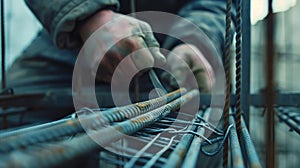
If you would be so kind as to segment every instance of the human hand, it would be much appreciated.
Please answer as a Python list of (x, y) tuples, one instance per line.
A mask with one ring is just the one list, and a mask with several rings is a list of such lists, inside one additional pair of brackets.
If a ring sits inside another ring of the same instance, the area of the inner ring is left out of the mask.
[[(197, 82), (199, 90), (203, 93), (210, 93), (215, 82), (215, 77), (213, 69), (211, 65), (199, 50), (196, 46), (188, 44), (181, 44), (174, 48), (171, 52), (167, 57), (167, 65), (170, 71), (174, 78), (170, 78), (170, 83), (172, 86), (176, 86), (176, 82), (179, 86), (188, 87), (186, 88), (193, 87), (191, 83), (191, 78), (194, 76)], [(194, 73), (190, 73), (191, 70)]]
[[(96, 31), (101, 27), (103, 33), (101, 41), (105, 44), (106, 42), (110, 43), (117, 42), (105, 55), (100, 63), (99, 67), (101, 72), (96, 74), (96, 79), (105, 82), (110, 83), (113, 74), (115, 69), (125, 56), (131, 55), (130, 61), (124, 70), (125, 76), (127, 72), (135, 72), (146, 67), (151, 67), (155, 64), (164, 64), (166, 60), (164, 56), (160, 53), (159, 48), (159, 44), (153, 35), (150, 25), (145, 22), (139, 20), (128, 16), (116, 13), (110, 10), (102, 10), (94, 15), (88, 19), (79, 27), (79, 31), (82, 39), (86, 41), (90, 35)], [(139, 50), (139, 52), (135, 53), (132, 52)]]

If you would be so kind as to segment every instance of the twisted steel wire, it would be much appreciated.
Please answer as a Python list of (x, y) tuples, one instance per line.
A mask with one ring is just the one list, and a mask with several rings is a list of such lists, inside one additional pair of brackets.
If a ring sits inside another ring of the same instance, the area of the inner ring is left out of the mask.
[(148, 143), (139, 151), (135, 154), (135, 156), (130, 159), (130, 161), (125, 164), (124, 168), (130, 168), (134, 166), (136, 162), (143, 154), (144, 153), (148, 150), (146, 149), (149, 149), (154, 142), (160, 137), (161, 133), (158, 134)]
[[(185, 157), (190, 159), (185, 159), (183, 162), (182, 167), (196, 167), (197, 162), (200, 151), (202, 139), (197, 137), (194, 137), (192, 141), (191, 145)], [(203, 118), (204, 120), (208, 120), (210, 113), (209, 109), (203, 112)], [(202, 127), (199, 127), (197, 131), (199, 134), (204, 135), (205, 131), (206, 130)], [(203, 122), (203, 120), (200, 121)]]
[(169, 149), (170, 149), (175, 137), (177, 136), (175, 135), (172, 137), (171, 138), (168, 144), (164, 146), (164, 148), (155, 154), (143, 167), (144, 168), (150, 168), (157, 162), (159, 158), (161, 158), (162, 155)]
[[(228, 129), (229, 125), (229, 117), (230, 99), (230, 92), (231, 88), (230, 83), (230, 58), (231, 38), (231, 34), (230, 30), (231, 26), (231, 12), (232, 0), (227, 0), (226, 9), (226, 25), (225, 44), (225, 64), (226, 84), (226, 97), (224, 111), (224, 130)], [(223, 152), (223, 167), (227, 167), (228, 165), (228, 142), (226, 138), (224, 145)]]
[[(233, 126), (231, 123), (226, 131), (224, 136), (220, 137), (218, 137), (214, 139), (211, 140), (211, 143), (215, 143), (219, 141), (221, 141), (220, 145), (213, 151), (207, 151), (202, 148), (201, 147), (201, 152), (206, 155), (209, 156), (213, 156), (217, 154), (221, 151), (222, 147), (224, 147), (225, 143), (225, 141), (227, 141), (230, 131)], [(205, 144), (206, 143), (202, 144), (205, 145)]]
[[(181, 165), (184, 160), (184, 158), (186, 154), (188, 151), (190, 145), (194, 136), (191, 134), (185, 134), (181, 139), (179, 144), (176, 147), (173, 152), (172, 152), (168, 158), (168, 160), (163, 167), (165, 168), (176, 167), (179, 165)], [(195, 131), (197, 128), (197, 126), (193, 125), (189, 125), (188, 128), (188, 130)], [(192, 121), (195, 123), (197, 118)]]
[(240, 139), (241, 135), (242, 128), (241, 127), (241, 119), (242, 115), (241, 104), (241, 77), (242, 73), (241, 69), (242, 63), (241, 65), (242, 59), (242, 50), (241, 46), (242, 40), (242, 20), (241, 16), (242, 10), (242, 0), (238, 0), (236, 1), (237, 5), (235, 6), (237, 6), (236, 10), (237, 14), (236, 18), (237, 18), (236, 37), (236, 80), (236, 94), (237, 98), (236, 103), (236, 117), (235, 119), (236, 123), (236, 127), (239, 139)]
[[(194, 90), (189, 92), (181, 97), (163, 106), (149, 112), (133, 118), (99, 130), (91, 131), (89, 135), (85, 134), (80, 135), (71, 140), (66, 140), (51, 144), (51, 146), (46, 146), (41, 149), (30, 149), (19, 151), (13, 151), (9, 153), (4, 157), (0, 157), (0, 167), (33, 167), (37, 165), (40, 167), (49, 167), (56, 166), (67, 161), (77, 157), (83, 154), (88, 153), (100, 147), (97, 142), (102, 145), (106, 145), (117, 140), (121, 138), (126, 134), (128, 135), (133, 133), (161, 119), (167, 115), (172, 111), (179, 108), (182, 105), (199, 95), (198, 90)], [(96, 137), (97, 143), (95, 143), (90, 137)], [(116, 133), (117, 130), (120, 133)]]
[[(163, 135), (161, 135), (160, 139), (162, 140), (157, 139), (153, 143), (154, 139), (150, 137), (154, 135), (150, 134), (144, 132), (150, 132), (156, 132), (155, 133), (164, 131), (169, 130), (170, 132), (174, 129), (163, 129), (159, 127), (155, 127), (152, 125), (149, 127), (147, 127), (136, 133), (133, 135), (138, 135), (143, 139), (139, 139), (148, 145), (149, 144), (163, 148), (160, 150), (155, 154), (144, 156), (149, 159), (147, 160), (149, 161), (141, 160), (143, 158), (132, 158), (131, 160), (133, 159), (135, 164), (134, 165), (132, 161), (131, 165), (129, 160), (126, 164), (126, 162), (121, 163), (123, 164), (117, 164), (123, 166), (126, 165), (129, 167), (138, 166), (146, 168), (153, 167), (162, 167), (162, 164), (158, 162), (160, 159), (162, 163), (166, 163), (168, 162), (164, 157), (168, 157), (168, 155), (164, 156), (166, 151), (173, 151), (178, 147), (174, 144), (178, 144), (182, 142), (180, 139), (176, 140), (174, 139), (180, 135), (180, 130), (175, 133), (179, 133), (172, 136), (163, 137)], [(182, 165), (178, 165), (176, 166), (185, 167), (194, 167), (191, 165), (195, 165), (198, 161), (197, 153), (199, 153), (198, 148), (202, 143), (199, 137), (195, 136), (194, 135), (192, 142), (192, 144), (186, 149), (188, 150), (186, 155), (183, 159), (183, 163)], [(208, 141), (213, 141), (213, 143), (215, 143), (221, 140), (224, 140), (224, 137), (220, 137), (217, 139), (210, 140)], [(173, 121), (173, 118), (165, 117), (163, 118), (165, 119), (158, 121), (161, 122), (167, 120)], [(197, 131), (200, 135), (201, 129), (203, 132), (203, 127), (199, 126)], [(225, 136), (226, 138), (229, 134), (229, 130), (227, 130)], [(113, 164), (117, 162), (114, 159), (110, 162)], [(198, 122), (206, 122), (206, 121), (202, 119)], [(182, 130), (186, 130), (186, 127), (182, 127), (181, 126)], [(138, 155), (139, 151), (137, 151), (133, 153)], [(182, 122), (177, 123), (177, 119), (175, 122), (180, 125)], [(205, 141), (204, 142), (204, 143), (208, 144), (212, 144)], [(186, 124), (189, 125), (197, 125), (195, 124)], [(187, 120), (186, 123), (188, 123)], [(193, 157), (194, 159), (191, 158)]]
[[(38, 143), (50, 141), (66, 136), (70, 136), (79, 133), (83, 132), (87, 128), (100, 128), (108, 124), (116, 121), (120, 121), (127, 118), (131, 118), (138, 115), (143, 114), (149, 111), (159, 107), (168, 102), (174, 99), (179, 97), (182, 93), (186, 91), (185, 89), (180, 89), (175, 91), (154, 99), (122, 107), (110, 109), (99, 113), (95, 113), (79, 119), (81, 120), (71, 119), (65, 121), (65, 122), (46, 128), (35, 130), (31, 132), (19, 132), (10, 136), (0, 139), (0, 153), (8, 152), (21, 147), (25, 148), (26, 147)], [(85, 128), (82, 127), (82, 123), (88, 123), (88, 125), (85, 125)], [(90, 109), (85, 108), (85, 110), (94, 111)]]

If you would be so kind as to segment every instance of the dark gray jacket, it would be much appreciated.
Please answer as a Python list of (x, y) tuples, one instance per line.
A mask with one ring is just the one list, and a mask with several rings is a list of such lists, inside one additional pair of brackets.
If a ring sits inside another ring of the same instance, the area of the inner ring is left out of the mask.
[[(8, 87), (12, 87), (16, 94), (27, 92), (47, 92), (46, 96), (42, 101), (47, 101), (52, 107), (56, 104), (68, 104), (73, 107), (72, 102), (71, 91), (73, 70), (78, 52), (82, 43), (76, 31), (76, 25), (96, 12), (102, 9), (107, 8), (126, 14), (131, 12), (129, 0), (32, 0), (25, 0), (28, 6), (44, 26), (44, 28), (9, 69), (7, 77)], [(225, 34), (225, 24), (226, 4), (225, 0), (136, 0), (136, 11), (162, 11), (177, 14), (189, 20), (199, 27), (208, 37), (220, 54), (222, 54)], [(57, 108), (47, 113), (32, 113), (33, 117), (27, 114), (23, 121), (31, 123), (38, 121), (47, 121), (60, 118), (72, 112), (64, 110), (60, 111)], [(169, 38), (166, 40), (158, 38), (160, 42), (165, 48), (170, 49), (176, 45), (178, 41)], [(112, 101), (111, 97), (105, 97), (101, 96), (99, 100), (99, 106), (112, 106)], [(170, 31), (190, 30), (183, 25), (185, 24), (175, 23)], [(181, 38), (193, 36), (193, 31), (185, 31), (181, 33)], [(101, 93), (110, 92), (110, 87), (103, 84), (100, 88)], [(62, 100), (52, 93), (57, 93), (70, 96)]]
[[(126, 14), (131, 12), (129, 0), (53, 0), (49, 1), (33, 0), (25, 0), (28, 6), (40, 21), (46, 30), (41, 31), (37, 37), (15, 62), (9, 70), (8, 75), (8, 85), (17, 89), (26, 86), (38, 86), (38, 88), (44, 88), (60, 86), (71, 86), (72, 73), (74, 64), (79, 50), (82, 43), (76, 30), (76, 26), (81, 21), (85, 19), (102, 9), (109, 8)], [(145, 11), (149, 10), (156, 11), (162, 11), (177, 14), (189, 20), (199, 27), (210, 39), (212, 43), (217, 50), (222, 55), (225, 34), (225, 24), (226, 4), (225, 0), (136, 0), (136, 11)], [(163, 40), (159, 39), (163, 47), (169, 49), (173, 47), (177, 44), (177, 40)], [(176, 23), (170, 31), (185, 30), (185, 25)], [(186, 37), (193, 36), (193, 31), (185, 31), (181, 33), (182, 38)]]

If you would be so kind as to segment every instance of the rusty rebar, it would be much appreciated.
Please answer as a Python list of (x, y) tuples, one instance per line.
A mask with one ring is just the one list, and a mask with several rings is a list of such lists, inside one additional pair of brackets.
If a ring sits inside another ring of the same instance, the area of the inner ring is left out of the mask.
[(242, 63), (242, 39), (242, 14), (241, 16), (242, 10), (242, 0), (237, 0), (236, 3), (237, 3), (236, 7), (237, 17), (236, 15), (237, 21), (236, 34), (236, 97), (237, 95), (236, 104), (236, 116), (235, 118), (237, 131), (239, 139), (240, 139), (241, 135), (241, 129), (242, 131), (241, 124), (242, 111), (241, 106), (241, 88), (242, 66), (241, 62)]
[[(70, 119), (56, 125), (42, 129), (34, 129), (30, 132), (26, 131), (18, 131), (14, 133), (4, 137), (0, 138), (0, 153), (8, 152), (21, 147), (25, 147), (34, 144), (44, 142), (51, 141), (64, 136), (69, 136), (74, 134), (83, 132), (86, 127), (100, 128), (106, 125), (117, 121), (121, 121), (127, 118), (131, 118), (145, 113), (149, 111), (157, 108), (177, 98), (187, 90), (183, 89), (179, 89), (175, 91), (154, 99), (125, 106), (113, 108), (108, 110), (90, 114), (89, 110), (93, 112), (93, 109), (89, 109), (87, 108), (82, 111), (76, 112), (82, 114), (82, 116), (86, 109), (89, 115), (81, 117), (79, 116), (80, 120)], [(82, 127), (82, 123), (89, 123), (83, 129)]]
[[(116, 124), (112, 126), (108, 126), (98, 130), (93, 130), (87, 134), (83, 134), (73, 138), (72, 140), (65, 140), (51, 143), (51, 145), (42, 145), (42, 148), (38, 147), (38, 148), (33, 147), (25, 150), (19, 150), (13, 151), (9, 153), (4, 157), (0, 157), (0, 167), (51, 167), (56, 166), (73, 159), (79, 156), (90, 152), (96, 149), (100, 148), (100, 143), (102, 147), (121, 138), (125, 135), (129, 135), (161, 119), (167, 115), (172, 111), (179, 108), (182, 105), (188, 102), (195, 97), (199, 96), (198, 90), (194, 90), (189, 92), (181, 97), (176, 99), (169, 103), (147, 113), (137, 116), (133, 118)], [(91, 137), (95, 140), (96, 138), (97, 143), (92, 140)]]
[[(224, 111), (224, 130), (226, 130), (229, 126), (229, 117), (230, 99), (230, 94), (231, 90), (230, 81), (230, 60), (231, 40), (231, 20), (232, 14), (231, 12), (232, 0), (227, 0), (226, 9), (226, 25), (225, 44), (225, 64), (226, 84), (226, 97)], [(228, 142), (226, 139), (225, 142), (223, 150), (223, 167), (227, 167), (228, 165)]]

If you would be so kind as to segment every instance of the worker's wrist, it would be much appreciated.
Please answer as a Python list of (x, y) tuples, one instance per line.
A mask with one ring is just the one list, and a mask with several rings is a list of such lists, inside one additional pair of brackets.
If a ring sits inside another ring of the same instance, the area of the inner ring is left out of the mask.
[(82, 22), (80, 24), (78, 27), (80, 36), (83, 41), (86, 41), (91, 34), (93, 33), (100, 27), (111, 20), (114, 14), (114, 12), (110, 9), (104, 9), (96, 13)]

